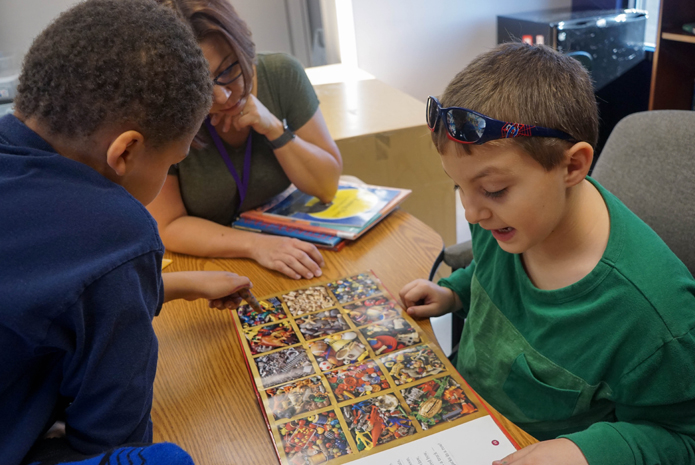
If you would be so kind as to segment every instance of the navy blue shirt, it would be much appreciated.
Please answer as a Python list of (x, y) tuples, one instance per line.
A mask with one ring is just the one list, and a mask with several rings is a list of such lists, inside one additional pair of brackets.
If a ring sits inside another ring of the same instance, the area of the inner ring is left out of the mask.
[(161, 268), (163, 249), (155, 221), (143, 206), (123, 188), (108, 180), (88, 166), (61, 156), (46, 142), (13, 115), (0, 118), (0, 456), (3, 465), (19, 464), (32, 445), (60, 415), (65, 419), (69, 444), (78, 451), (89, 455), (127, 442), (150, 442), (152, 434), (150, 416), (158, 346), (151, 321), (161, 307), (163, 299)]

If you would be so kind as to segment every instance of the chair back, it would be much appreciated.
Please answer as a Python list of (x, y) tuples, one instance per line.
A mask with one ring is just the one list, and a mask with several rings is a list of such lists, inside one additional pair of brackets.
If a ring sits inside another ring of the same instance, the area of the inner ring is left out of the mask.
[(695, 243), (693, 239), (695, 231), (695, 111), (664, 110), (635, 113), (624, 118), (613, 129), (594, 167), (592, 177), (614, 194), (629, 208), (651, 227), (686, 265), (695, 276)]

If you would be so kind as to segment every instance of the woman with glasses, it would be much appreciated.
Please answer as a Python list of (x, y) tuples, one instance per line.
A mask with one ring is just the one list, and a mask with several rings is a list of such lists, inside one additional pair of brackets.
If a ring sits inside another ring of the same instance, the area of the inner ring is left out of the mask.
[(294, 239), (237, 230), (229, 227), (239, 212), (258, 207), (293, 184), (302, 191), (329, 203), (335, 195), (342, 166), (339, 150), (329, 134), (318, 104), (318, 100), (301, 64), (290, 56), (282, 53), (256, 54), (250, 30), (227, 0), (157, 0), (176, 11), (192, 28), (208, 62), (214, 85), (212, 107), (192, 146), (189, 157), (171, 168), (161, 194), (147, 207), (158, 223), (160, 234), (167, 250), (199, 256), (252, 258), (263, 266), (296, 279), (319, 276), (324, 263), (321, 255), (314, 245)]

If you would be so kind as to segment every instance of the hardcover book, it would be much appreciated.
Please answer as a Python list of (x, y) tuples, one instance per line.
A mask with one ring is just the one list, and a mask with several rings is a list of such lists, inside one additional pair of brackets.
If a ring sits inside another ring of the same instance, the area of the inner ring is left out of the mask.
[(268, 203), (260, 208), (241, 213), (241, 219), (254, 220), (277, 224), (287, 224), (313, 232), (333, 235), (347, 239), (354, 240), (398, 206), (412, 192), (407, 189), (355, 184), (341, 182), (333, 202), (323, 204), (317, 198), (304, 193), (292, 186)]
[(259, 299), (262, 312), (246, 304), (231, 312), (252, 380), (281, 464), (287, 465), (356, 463), (365, 465), (490, 463), (515, 451), (519, 447), (502, 428), (440, 350), (392, 297), (372, 272), (365, 272), (334, 281), (283, 292)]
[(262, 233), (266, 233), (296, 238), (305, 241), (310, 242), (321, 248), (338, 251), (345, 245), (345, 240), (337, 236), (318, 232), (315, 232), (285, 224), (277, 224), (253, 219), (241, 218), (232, 223), (233, 228)]

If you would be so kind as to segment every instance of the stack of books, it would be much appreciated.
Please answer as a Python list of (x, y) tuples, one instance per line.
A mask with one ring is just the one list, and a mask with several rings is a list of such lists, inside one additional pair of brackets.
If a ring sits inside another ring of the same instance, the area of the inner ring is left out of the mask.
[(324, 204), (315, 197), (306, 194), (291, 186), (262, 207), (242, 213), (232, 226), (239, 229), (292, 237), (313, 243), (319, 247), (335, 250), (340, 250), (346, 242), (357, 239), (397, 207), (412, 191), (405, 189), (341, 182), (336, 195), (332, 202)]

